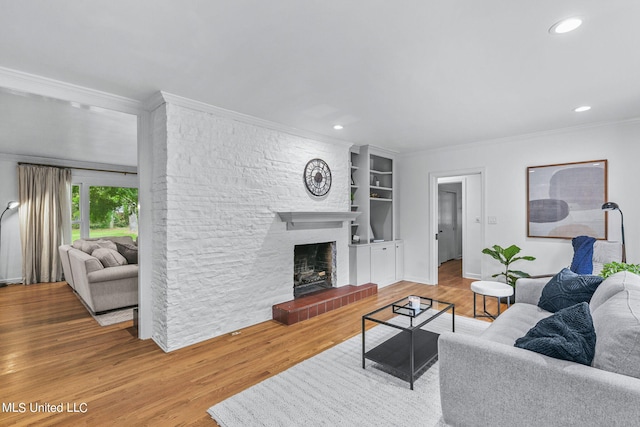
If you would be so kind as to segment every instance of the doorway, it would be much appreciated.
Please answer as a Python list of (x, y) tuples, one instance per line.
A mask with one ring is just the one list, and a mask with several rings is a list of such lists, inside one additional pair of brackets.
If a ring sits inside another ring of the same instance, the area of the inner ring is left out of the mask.
[(433, 239), (430, 246), (430, 283), (439, 283), (439, 267), (444, 264), (449, 276), (452, 270), (460, 277), (471, 279), (478, 279), (482, 278), (481, 269), (481, 253), (484, 236), (484, 175), (483, 169), (456, 172), (430, 173), (430, 192), (431, 196), (430, 221)]
[(462, 198), (462, 187), (461, 183), (438, 183), (438, 261), (439, 267), (442, 263), (456, 259), (462, 259), (462, 208), (461, 204)]

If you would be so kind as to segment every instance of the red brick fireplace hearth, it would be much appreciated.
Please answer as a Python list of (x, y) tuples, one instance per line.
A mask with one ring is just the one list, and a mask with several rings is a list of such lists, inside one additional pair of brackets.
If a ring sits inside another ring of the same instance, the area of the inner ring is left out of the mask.
[(314, 292), (293, 300), (274, 305), (272, 308), (272, 319), (284, 324), (289, 325), (302, 321), (355, 302), (372, 295), (377, 294), (377, 285), (372, 283), (368, 283), (360, 286), (348, 285)]

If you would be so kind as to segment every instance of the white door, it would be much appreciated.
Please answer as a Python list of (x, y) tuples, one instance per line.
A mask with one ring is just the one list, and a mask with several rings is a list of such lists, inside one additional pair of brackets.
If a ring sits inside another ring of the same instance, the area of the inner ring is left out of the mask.
[(455, 242), (456, 236), (457, 211), (456, 194), (453, 192), (439, 190), (438, 195), (438, 263), (441, 264), (456, 257), (456, 246)]

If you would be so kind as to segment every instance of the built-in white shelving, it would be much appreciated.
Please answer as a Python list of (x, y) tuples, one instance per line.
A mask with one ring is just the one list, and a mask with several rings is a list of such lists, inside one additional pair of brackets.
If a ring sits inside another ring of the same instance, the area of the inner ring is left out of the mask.
[(351, 183), (352, 209), (361, 212), (356, 225), (354, 220), (351, 227), (352, 241), (350, 248), (350, 281), (353, 285), (371, 282), (384, 286), (403, 278), (403, 245), (401, 241), (396, 240), (395, 231), (394, 173), (395, 161), (394, 153), (371, 146), (354, 146), (351, 151)]

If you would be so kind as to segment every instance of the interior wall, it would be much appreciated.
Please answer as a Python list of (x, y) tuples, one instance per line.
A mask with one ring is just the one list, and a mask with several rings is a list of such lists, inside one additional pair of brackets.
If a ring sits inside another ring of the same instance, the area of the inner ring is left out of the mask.
[[(19, 209), (14, 209), (6, 212), (3, 217), (1, 226), (0, 259), (0, 282), (17, 283), (22, 282), (22, 264), (21, 245), (19, 223)], [(0, 192), (0, 214), (4, 211), (9, 201), (18, 201), (17, 161), (7, 156), (0, 154)]]
[[(187, 107), (168, 101), (154, 115), (154, 239), (153, 282), (154, 338), (163, 349), (170, 351), (257, 323), (271, 319), (272, 305), (293, 299), (293, 249), (296, 244), (336, 241), (338, 286), (347, 285), (349, 280), (348, 233), (345, 227), (339, 228), (288, 231), (276, 212), (299, 211), (349, 211), (349, 144), (316, 141)], [(303, 168), (312, 158), (323, 158), (332, 170), (333, 184), (328, 196), (317, 198), (309, 194), (303, 183)], [(166, 126), (166, 140), (159, 129)]]
[[(533, 166), (603, 159), (608, 159), (608, 199), (619, 204), (627, 220), (625, 225), (628, 262), (640, 262), (640, 249), (639, 230), (634, 220), (640, 213), (640, 199), (628, 188), (636, 182), (635, 172), (640, 154), (640, 119), (623, 122), (555, 131), (454, 147), (407, 154), (400, 157), (399, 173), (402, 182), (399, 213), (405, 244), (405, 274), (413, 280), (427, 282), (431, 272), (430, 257), (430, 237), (428, 222), (424, 220), (424, 212), (430, 212), (429, 199), (429, 173), (485, 168), (485, 216), (481, 219), (486, 225), (482, 247), (498, 244), (504, 246), (515, 244), (523, 249), (522, 254), (536, 256), (535, 262), (521, 262), (517, 267), (531, 274), (553, 273), (570, 264), (573, 252), (570, 240), (560, 239), (530, 238), (526, 236), (527, 201), (526, 188), (526, 167)], [(609, 240), (621, 241), (620, 216), (613, 212), (609, 216)], [(489, 257), (482, 255), (482, 278), (487, 278), (500, 270), (501, 265)], [(487, 217), (495, 217), (495, 223), (487, 223)]]

